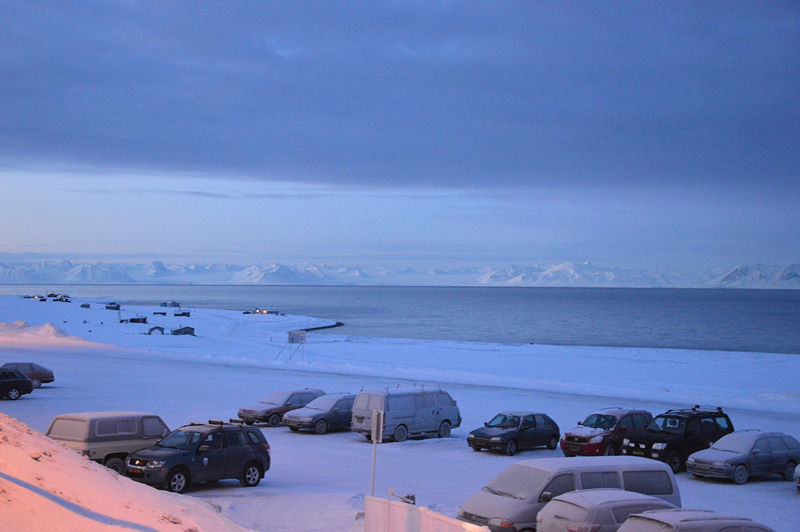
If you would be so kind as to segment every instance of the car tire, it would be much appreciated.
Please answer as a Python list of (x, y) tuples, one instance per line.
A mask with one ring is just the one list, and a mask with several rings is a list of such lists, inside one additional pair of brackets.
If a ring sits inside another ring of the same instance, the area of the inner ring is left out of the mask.
[(253, 425), (254, 421), (250, 420), (245, 420), (245, 424), (249, 425)]
[(666, 457), (666, 462), (672, 470), (675, 475), (680, 472), (682, 464), (680, 457), (677, 453), (671, 453)]
[(19, 389), (15, 387), (10, 387), (7, 393), (7, 398), (10, 400), (18, 400), (21, 395)]
[(606, 456), (613, 456), (617, 454), (613, 444), (609, 443), (604, 450), (603, 455)]
[(239, 480), (241, 485), (244, 487), (254, 487), (258, 485), (262, 475), (260, 466), (255, 462), (251, 462), (246, 465)]
[(784, 480), (791, 481), (793, 480), (793, 476), (796, 466), (793, 462), (788, 462), (783, 471), (782, 475), (784, 479)]
[(289, 427), (292, 432), (296, 432), (299, 431), (299, 427), (295, 426), (289, 426)]
[(505, 449), (505, 454), (509, 456), (513, 456), (516, 454), (517, 450), (517, 445), (516, 441), (512, 439), (507, 442)]
[(328, 422), (324, 419), (320, 419), (315, 423), (314, 428), (314, 432), (317, 434), (324, 434), (328, 432)]
[(281, 418), (280, 414), (276, 413), (273, 413), (273, 414), (269, 416), (268, 421), (269, 425), (275, 427), (275, 426), (279, 426), (281, 422)]
[(178, 493), (184, 493), (190, 485), (190, 478), (188, 472), (182, 468), (176, 468), (168, 474), (166, 482), (166, 489), (171, 492)]
[(742, 484), (746, 483), (749, 477), (749, 472), (746, 466), (741, 464), (736, 466), (733, 473), (733, 479), (736, 484)]
[(368, 441), (372, 441), (372, 437), (371, 434), (364, 434), (366, 440)]
[(405, 425), (398, 425), (393, 433), (393, 437), (396, 442), (403, 442), (407, 439), (408, 435), (408, 431)]
[(437, 438), (449, 438), (451, 433), (451, 427), (449, 422), (445, 421), (441, 423), (441, 424), (437, 433)]
[(555, 450), (558, 446), (558, 444), (559, 440), (557, 436), (553, 435), (548, 441), (547, 446), (547, 448), (551, 450)]
[(125, 466), (124, 462), (121, 458), (115, 457), (111, 457), (104, 462), (104, 466), (112, 470), (121, 475), (124, 475), (125, 471)]

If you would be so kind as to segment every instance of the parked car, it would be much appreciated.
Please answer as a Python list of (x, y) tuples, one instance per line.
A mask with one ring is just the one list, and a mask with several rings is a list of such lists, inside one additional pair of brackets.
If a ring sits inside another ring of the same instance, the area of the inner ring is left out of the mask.
[(4, 397), (10, 400), (18, 400), (22, 395), (32, 393), (33, 389), (33, 385), (32, 381), (18, 370), (15, 369), (11, 370), (0, 370), (0, 397)]
[(354, 403), (351, 424), (351, 430), (363, 434), (369, 441), (371, 438), (372, 412), (376, 410), (384, 412), (383, 438), (403, 442), (410, 436), (436, 436), (441, 438), (450, 437), (451, 427), (460, 427), (461, 417), (456, 401), (444, 390), (426, 390), (422, 387), (415, 386), (373, 391), (363, 391), (358, 394)]
[(573, 532), (577, 531), (608, 532), (615, 532), (630, 515), (650, 510), (667, 509), (675, 509), (674, 505), (659, 498), (634, 492), (617, 489), (591, 489), (565, 493), (552, 499), (538, 512), (536, 532)]
[(669, 465), (639, 457), (623, 456), (602, 457), (544, 458), (521, 461), (507, 467), (461, 506), (457, 515), (459, 519), (481, 526), (487, 526), (492, 532), (530, 530), (536, 529), (538, 512), (553, 498), (575, 490), (603, 488), (615, 488), (655, 496), (680, 508), (681, 502), (679, 489)]
[(242, 408), (238, 410), (238, 418), (243, 420), (248, 424), (252, 424), (256, 422), (266, 422), (273, 426), (277, 426), (281, 424), (283, 416), (286, 412), (304, 407), (310, 402), (318, 397), (326, 394), (323, 390), (307, 388), (302, 390), (288, 391), (276, 391), (266, 398), (255, 404)]
[(496, 415), (489, 421), (484, 423), (484, 427), (476, 429), (470, 432), (467, 438), (467, 443), (473, 450), (478, 451), (485, 449), (504, 453), (512, 457), (518, 450), (522, 450), (545, 446), (550, 449), (556, 449), (560, 433), (558, 425), (547, 415), (542, 413), (524, 412), (518, 411), (516, 412), (503, 412)]
[(679, 472), (690, 454), (706, 448), (723, 436), (734, 431), (733, 425), (729, 417), (720, 409), (704, 409), (697, 405), (689, 409), (670, 410), (655, 417), (651, 423), (642, 431), (634, 431), (623, 439), (621, 453), (651, 458), (668, 463), (675, 473)]
[(270, 468), (270, 446), (260, 430), (244, 427), (239, 423), (228, 423), (210, 420), (207, 424), (190, 424), (172, 431), (154, 446), (131, 454), (126, 461), (127, 475), (135, 480), (179, 493), (183, 492), (196, 482), (207, 482), (225, 479), (238, 479), (243, 487), (255, 487)]
[(90, 412), (59, 414), (51, 422), (45, 435), (60, 442), (83, 455), (121, 474), (125, 473), (125, 461), (129, 454), (151, 446), (169, 432), (169, 428), (158, 415), (139, 412), (113, 412)]
[(624, 435), (633, 431), (643, 429), (652, 421), (653, 417), (651, 413), (645, 410), (637, 410), (618, 408), (605, 408), (592, 413), (576, 426), (565, 433), (561, 439), (560, 446), (564, 456), (572, 456), (581, 455), (588, 456), (621, 454), (620, 446)]
[(318, 434), (323, 434), (333, 430), (350, 429), (353, 405), (356, 394), (340, 393), (322, 395), (303, 407), (289, 412), (283, 417), (283, 422), (293, 431), (304, 429), (312, 430)]
[(0, 370), (9, 370), (14, 369), (18, 370), (31, 380), (35, 388), (39, 387), (42, 383), (49, 383), (54, 382), (54, 375), (52, 370), (35, 363), (23, 362), (11, 362), (3, 365)]
[(705, 510), (675, 509), (671, 510), (655, 510), (631, 515), (619, 529), (619, 532), (754, 532), (774, 532), (773, 529), (755, 522), (748, 518), (732, 517)]
[(775, 474), (780, 475), (786, 480), (792, 480), (795, 468), (800, 462), (800, 444), (795, 438), (779, 432), (761, 432), (757, 430), (741, 430), (724, 436), (718, 440), (709, 448), (693, 453), (687, 460), (687, 470), (697, 477), (710, 477), (731, 479), (737, 484), (746, 483), (749, 477)]

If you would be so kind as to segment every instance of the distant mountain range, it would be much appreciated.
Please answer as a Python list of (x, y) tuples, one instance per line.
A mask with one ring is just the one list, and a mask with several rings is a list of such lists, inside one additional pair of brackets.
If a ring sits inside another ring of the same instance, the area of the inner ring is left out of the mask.
[(800, 289), (800, 263), (784, 266), (770, 266), (762, 264), (741, 265), (729, 270), (715, 270), (697, 274), (600, 267), (587, 263), (567, 262), (546, 267), (534, 266), (477, 267), (446, 270), (416, 270), (411, 268), (363, 267), (336, 265), (315, 265), (293, 266), (278, 264), (242, 266), (226, 264), (165, 264), (159, 260), (145, 263), (76, 262), (62, 260), (15, 263), (0, 263), (0, 284), (159, 284), (242, 285), (408, 285), (431, 286), (504, 286), (559, 287), (692, 287), (715, 288), (777, 288)]

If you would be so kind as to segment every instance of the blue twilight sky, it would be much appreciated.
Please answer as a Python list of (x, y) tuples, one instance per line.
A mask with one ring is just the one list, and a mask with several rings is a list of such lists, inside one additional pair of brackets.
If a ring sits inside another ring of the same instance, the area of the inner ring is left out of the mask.
[(3, 2), (0, 14), (0, 250), (18, 257), (66, 256), (71, 258), (188, 260), (200, 262), (330, 262), (443, 267), (588, 261), (604, 266), (701, 269), (753, 262), (800, 263), (800, 2), (782, 2), (136, 2)]

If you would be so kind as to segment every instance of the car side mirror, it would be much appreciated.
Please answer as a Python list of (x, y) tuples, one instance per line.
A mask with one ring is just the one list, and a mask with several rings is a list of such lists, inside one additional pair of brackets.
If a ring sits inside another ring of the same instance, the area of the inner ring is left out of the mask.
[(552, 493), (548, 491), (542, 493), (539, 499), (540, 502), (549, 502), (552, 498)]
[(582, 426), (583, 425), (582, 421), (578, 420), (580, 421), (577, 421), (577, 424), (578, 426)]
[(206, 444), (202, 444), (204, 445), (200, 445), (197, 450), (198, 453), (206, 453), (210, 451), (210, 445)]
[(758, 455), (760, 454), (760, 450), (758, 449), (753, 449), (752, 452), (753, 455)]
[(483, 423), (484, 427), (488, 427), (489, 423), (488, 425), (488, 422), (485, 422)]

